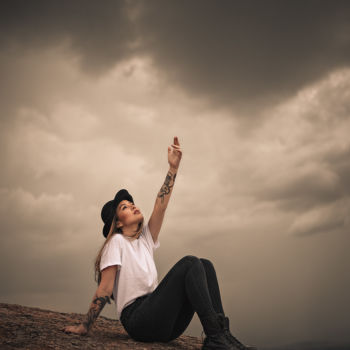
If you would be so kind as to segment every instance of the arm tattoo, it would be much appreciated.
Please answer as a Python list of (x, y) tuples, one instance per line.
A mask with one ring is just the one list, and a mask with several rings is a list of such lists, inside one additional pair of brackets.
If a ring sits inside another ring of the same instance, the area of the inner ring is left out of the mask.
[(95, 321), (107, 302), (111, 304), (109, 296), (105, 296), (103, 297), (96, 297), (93, 301), (89, 310), (87, 314), (86, 319), (83, 323), (87, 330), (88, 331), (91, 327), (94, 321)]
[[(158, 192), (158, 197), (160, 197), (163, 204), (164, 200), (164, 196), (170, 193), (171, 189), (174, 185), (175, 179), (177, 174), (175, 172), (174, 176), (170, 171), (168, 171), (165, 181), (161, 188), (159, 194)], [(172, 185), (171, 183), (172, 180)]]

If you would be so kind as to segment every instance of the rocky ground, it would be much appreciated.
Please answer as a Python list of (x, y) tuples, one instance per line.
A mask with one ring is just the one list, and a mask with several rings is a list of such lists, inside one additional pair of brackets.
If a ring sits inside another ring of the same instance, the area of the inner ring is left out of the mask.
[(181, 336), (172, 342), (166, 343), (150, 343), (136, 342), (128, 335), (119, 321), (100, 316), (95, 323), (93, 328), (88, 335), (82, 336), (71, 334), (67, 334), (62, 331), (63, 326), (78, 324), (83, 318), (84, 314), (64, 313), (13, 304), (6, 304), (0, 303), (0, 350), (19, 349), (29, 349), (33, 350), (50, 349), (62, 350), (77, 349), (102, 349), (106, 350), (143, 349), (201, 349), (202, 345), (202, 339), (197, 337), (185, 336)]

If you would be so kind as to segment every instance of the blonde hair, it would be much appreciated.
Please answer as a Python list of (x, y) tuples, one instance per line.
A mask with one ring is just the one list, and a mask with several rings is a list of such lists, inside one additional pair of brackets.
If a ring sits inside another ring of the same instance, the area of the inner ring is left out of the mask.
[(104, 242), (99, 250), (99, 251), (95, 260), (94, 266), (95, 274), (95, 280), (99, 286), (101, 279), (101, 275), (100, 264), (103, 251), (108, 242), (110, 241), (114, 234), (122, 234), (122, 232), (121, 228), (116, 228), (116, 223), (118, 220), (116, 213), (113, 218), (109, 232)]

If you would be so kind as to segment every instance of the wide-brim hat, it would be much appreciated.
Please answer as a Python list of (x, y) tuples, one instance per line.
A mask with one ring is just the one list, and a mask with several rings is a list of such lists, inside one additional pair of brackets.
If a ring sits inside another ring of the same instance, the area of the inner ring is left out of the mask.
[(104, 204), (104, 205), (101, 211), (101, 217), (104, 223), (103, 232), (104, 237), (107, 238), (115, 213), (119, 203), (124, 200), (128, 200), (134, 204), (134, 202), (133, 198), (126, 189), (120, 189), (116, 194), (113, 200), (111, 200)]

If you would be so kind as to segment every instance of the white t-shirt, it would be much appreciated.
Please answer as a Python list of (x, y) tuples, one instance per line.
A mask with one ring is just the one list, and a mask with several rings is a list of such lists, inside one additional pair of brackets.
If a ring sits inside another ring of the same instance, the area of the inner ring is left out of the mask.
[(101, 256), (100, 269), (101, 271), (108, 266), (119, 265), (116, 275), (113, 291), (113, 295), (116, 306), (117, 314), (117, 319), (120, 319), (123, 308), (132, 303), (138, 297), (153, 292), (158, 284), (158, 280), (157, 271), (154, 260), (153, 253), (160, 245), (159, 238), (154, 244), (152, 236), (147, 223), (143, 225), (142, 231), (138, 239), (130, 239), (121, 234), (115, 234), (106, 245)]

